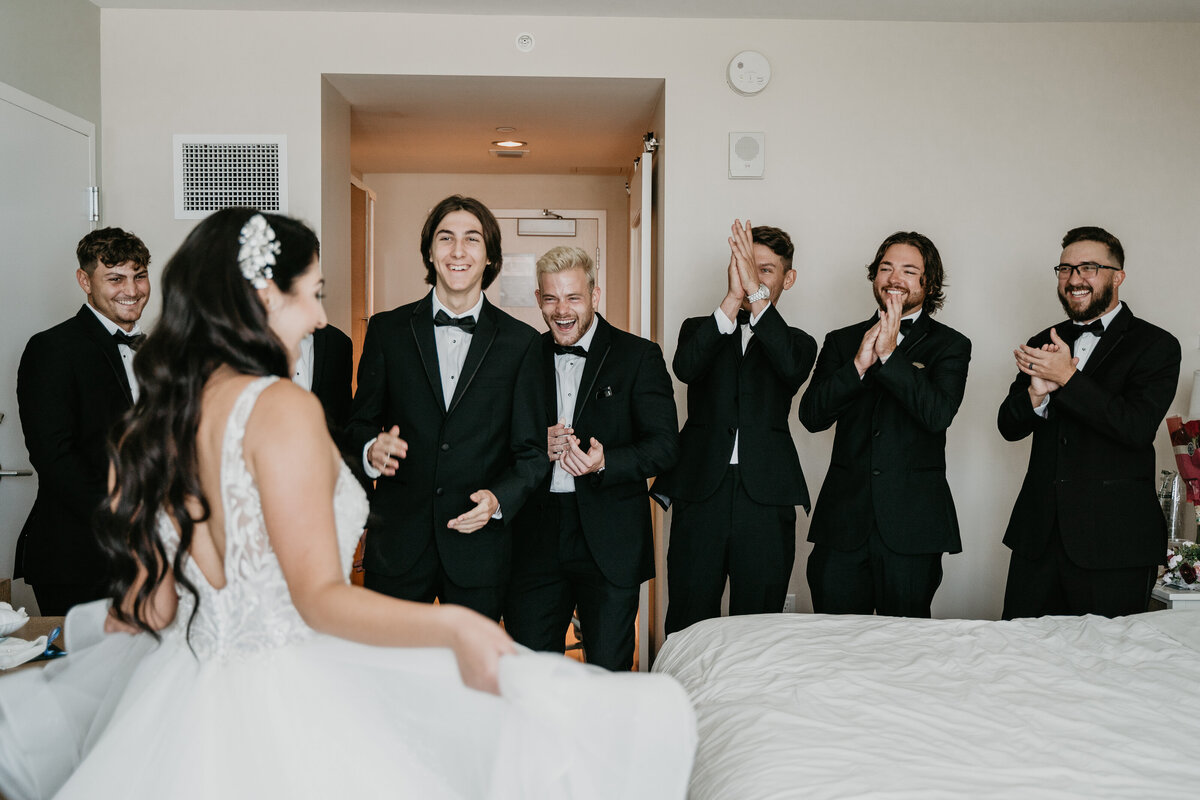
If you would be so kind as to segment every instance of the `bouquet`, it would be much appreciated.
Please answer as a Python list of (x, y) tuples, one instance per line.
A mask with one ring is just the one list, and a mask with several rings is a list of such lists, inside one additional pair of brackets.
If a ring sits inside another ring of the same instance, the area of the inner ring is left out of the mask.
[(1162, 578), (1163, 584), (1179, 588), (1193, 590), (1200, 590), (1200, 582), (1198, 582), (1198, 574), (1200, 558), (1200, 544), (1184, 541), (1173, 541), (1168, 545), (1167, 556), (1167, 569)]

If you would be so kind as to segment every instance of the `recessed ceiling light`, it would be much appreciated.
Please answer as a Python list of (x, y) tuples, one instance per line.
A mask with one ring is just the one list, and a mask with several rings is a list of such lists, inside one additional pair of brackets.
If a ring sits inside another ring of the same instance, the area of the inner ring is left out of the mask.
[(514, 140), (505, 140), (501, 141), (495, 141), (491, 144), (502, 147), (521, 147), (527, 144), (527, 142)]
[(501, 133), (508, 133), (515, 132), (516, 128), (511, 126), (500, 126), (495, 128), (495, 131)]

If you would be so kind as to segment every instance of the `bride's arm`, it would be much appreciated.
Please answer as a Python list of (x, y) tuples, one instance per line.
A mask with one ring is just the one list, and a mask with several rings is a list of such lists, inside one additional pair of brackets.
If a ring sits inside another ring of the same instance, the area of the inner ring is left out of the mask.
[(320, 403), (314, 395), (286, 381), (279, 381), (263, 392), (249, 420), (244, 441), (246, 459), (259, 489), (268, 534), (288, 585), (295, 606), (305, 622), (317, 631), (368, 644), (384, 646), (437, 646), (453, 648), (465, 685), (498, 693), (497, 670), (499, 656), (515, 651), (511, 640), (494, 622), (464, 607), (426, 604), (400, 600), (348, 584), (339, 559), (332, 499), (338, 469)]

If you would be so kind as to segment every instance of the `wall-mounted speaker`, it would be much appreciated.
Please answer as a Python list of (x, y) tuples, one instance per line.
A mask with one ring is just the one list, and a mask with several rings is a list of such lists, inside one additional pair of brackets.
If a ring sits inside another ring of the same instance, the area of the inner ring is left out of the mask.
[(764, 177), (765, 163), (765, 134), (761, 132), (730, 132), (729, 137), (729, 177), (733, 179), (760, 179)]

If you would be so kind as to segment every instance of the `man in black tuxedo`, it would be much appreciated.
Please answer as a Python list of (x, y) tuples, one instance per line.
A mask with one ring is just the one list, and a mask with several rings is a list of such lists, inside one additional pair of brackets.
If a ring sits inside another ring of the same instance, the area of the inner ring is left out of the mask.
[(313, 392), (321, 401), (330, 433), (334, 440), (340, 442), (343, 431), (348, 421), (352, 394), (351, 387), (353, 367), (352, 343), (349, 337), (335, 327), (327, 324), (301, 341), (299, 358), (295, 367), (293, 379), (298, 385)]
[(105, 228), (88, 233), (77, 245), (77, 282), (88, 299), (73, 318), (31, 337), (22, 355), (17, 375), (17, 399), (26, 445), (39, 480), (36, 499), (18, 539), (15, 577), (24, 577), (33, 588), (42, 615), (63, 615), (72, 605), (107, 596), (105, 564), (91, 520), (107, 494), (108, 457), (106, 444), (115, 424), (137, 399), (138, 389), (132, 370), (133, 355), (144, 336), (137, 324), (151, 293), (148, 276), (149, 252), (140, 238), (118, 228)]
[(815, 612), (929, 617), (931, 603), (942, 577), (941, 554), (961, 551), (957, 518), (946, 475), (946, 433), (963, 399), (972, 344), (965, 336), (931, 318), (944, 302), (944, 269), (937, 249), (927, 237), (915, 232), (897, 232), (883, 241), (867, 270), (879, 311), (870, 319), (827, 334), (810, 383), (800, 402), (799, 419), (813, 433), (837, 424), (831, 462), (814, 511), (808, 539), (815, 544), (806, 568)]
[(542, 336), (541, 365), (548, 390), (543, 422), (546, 432), (546, 455), (553, 468), (516, 519), (512, 583), (505, 618), (506, 629), (516, 641), (536, 650), (563, 652), (566, 629), (577, 606), (588, 662), (613, 670), (632, 669), (640, 584), (654, 576), (652, 523), (645, 481), (674, 465), (678, 455), (677, 423), (672, 384), (658, 345), (614, 328), (597, 313), (600, 297), (594, 263), (584, 249), (556, 246), (537, 261), (538, 303), (550, 332)]
[(541, 350), (536, 331), (491, 305), (482, 293), (501, 270), (502, 254), (499, 224), (480, 201), (456, 195), (441, 201), (428, 216), (421, 236), (421, 250), (432, 291), (421, 300), (372, 317), (367, 331), (346, 438), (369, 476), (377, 479), (364, 557), (366, 587), (403, 599), (457, 603), (499, 620), (510, 570), (512, 520), (550, 468), (545, 456), (544, 393), (538, 360)]
[(998, 412), (998, 429), (1009, 442), (1034, 434), (1028, 467), (1003, 540), (1011, 550), (1003, 618), (1092, 613), (1111, 617), (1146, 611), (1158, 565), (1164, 563), (1167, 537), (1165, 522), (1156, 497), (1154, 436), (1176, 392), (1181, 356), (1180, 343), (1167, 332), (1139, 318), (1118, 297), (1125, 276), (1123, 247), (1117, 238), (1098, 226), (1069, 230), (1057, 265), (1058, 295), (1069, 320), (1042, 331), (1014, 351), (1018, 374)]
[(669, 597), (665, 628), (668, 634), (720, 614), (721, 598), (728, 577), (730, 614), (780, 613), (784, 603), (794, 560), (796, 505), (809, 509), (809, 496), (788, 423), (792, 399), (811, 372), (816, 353), (816, 341), (804, 331), (787, 325), (777, 307), (781, 294), (796, 282), (791, 238), (781, 229), (735, 221), (731, 235), (727, 294), (713, 315), (688, 319), (682, 325), (673, 364), (675, 375), (687, 385), (688, 418), (680, 434), (680, 464), (654, 483), (654, 497), (674, 505), (667, 564)]

